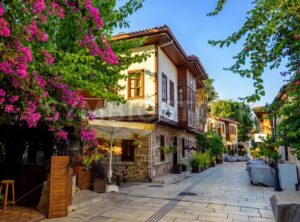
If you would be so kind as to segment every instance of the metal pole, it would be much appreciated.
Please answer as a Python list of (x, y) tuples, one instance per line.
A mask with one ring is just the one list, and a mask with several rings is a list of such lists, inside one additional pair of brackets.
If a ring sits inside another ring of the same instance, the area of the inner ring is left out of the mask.
[(108, 180), (108, 184), (111, 184), (112, 172), (112, 154), (113, 138), (113, 128), (111, 131), (111, 136), (110, 141), (111, 139), (110, 144), (110, 152), (109, 165)]
[[(278, 151), (276, 145), (275, 147), (275, 186), (274, 191), (280, 192), (281, 190), (282, 192), (282, 189), (280, 185), (279, 173), (278, 166)], [(277, 141), (277, 131), (276, 127), (277, 128), (276, 118), (276, 114), (274, 111), (273, 116), (273, 142), (276, 143)]]

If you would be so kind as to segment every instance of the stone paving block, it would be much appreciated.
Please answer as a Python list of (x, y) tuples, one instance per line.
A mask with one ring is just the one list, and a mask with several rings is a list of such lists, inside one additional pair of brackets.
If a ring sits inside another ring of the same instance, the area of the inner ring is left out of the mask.
[(163, 218), (158, 221), (161, 222), (175, 222), (173, 221), (177, 218), (169, 216), (164, 216)]
[(241, 212), (246, 212), (259, 213), (259, 210), (255, 208), (251, 208), (241, 207)]
[(236, 221), (249, 221), (249, 219), (248, 215), (242, 215), (232, 214), (228, 214), (228, 218), (230, 218)]
[(249, 218), (250, 222), (275, 222), (275, 220), (270, 218), (266, 218), (256, 217), (252, 217), (250, 216)]
[(219, 213), (203, 212), (199, 212), (198, 216), (199, 215), (198, 219), (199, 218), (203, 218), (203, 219), (207, 217), (219, 218), (223, 218), (224, 219), (228, 218), (228, 214), (226, 213)]
[(240, 207), (238, 206), (230, 206), (226, 205), (223, 207), (223, 211), (240, 211)]
[(223, 209), (224, 205), (218, 204), (208, 204), (207, 207), (208, 208), (212, 209), (219, 210)]
[(202, 221), (205, 220), (203, 221), (214, 222), (232, 222), (232, 219), (230, 218), (220, 218), (211, 216), (208, 216), (204, 217), (200, 217), (196, 220), (198, 221), (198, 220)]
[(180, 213), (174, 210), (169, 211), (166, 215), (167, 216), (168, 216), (176, 218), (180, 218), (189, 219), (196, 220), (198, 217), (198, 215), (192, 214), (188, 214)]

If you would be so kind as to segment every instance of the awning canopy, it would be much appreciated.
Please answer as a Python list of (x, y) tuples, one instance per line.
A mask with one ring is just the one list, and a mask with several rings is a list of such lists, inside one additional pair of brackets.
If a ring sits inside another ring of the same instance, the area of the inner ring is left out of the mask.
[(95, 120), (89, 121), (89, 125), (93, 128), (95, 129), (97, 137), (102, 138), (109, 140), (110, 140), (110, 151), (109, 164), (108, 183), (111, 184), (112, 172), (112, 152), (113, 140), (118, 139), (136, 139), (145, 136), (149, 134), (154, 130), (155, 126), (154, 124), (150, 124), (133, 122), (129, 122), (109, 120), (99, 120)]
[(97, 137), (106, 139), (110, 140), (111, 139), (136, 139), (147, 135), (151, 133), (155, 128), (155, 124), (152, 124), (133, 122), (118, 121), (112, 120), (102, 120), (94, 119), (96, 120), (89, 121), (89, 125), (96, 130)]

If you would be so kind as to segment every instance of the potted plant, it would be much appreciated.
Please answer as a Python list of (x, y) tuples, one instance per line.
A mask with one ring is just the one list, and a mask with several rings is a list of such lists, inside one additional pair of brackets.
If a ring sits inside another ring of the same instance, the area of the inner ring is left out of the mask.
[(93, 190), (94, 192), (103, 193), (106, 191), (107, 175), (107, 171), (105, 167), (99, 162), (101, 161), (93, 161), (91, 165), (91, 169), (93, 185)]
[(201, 158), (203, 165), (203, 169), (207, 169), (209, 167), (210, 163), (210, 155), (208, 150), (206, 151), (205, 152), (201, 154)]
[(181, 160), (181, 162), (179, 163), (181, 166), (181, 171), (183, 172), (187, 171), (188, 165), (187, 161), (185, 160)]
[(159, 150), (165, 154), (170, 154), (174, 152), (174, 147), (170, 146), (162, 146), (159, 148), (161, 149)]
[(87, 151), (85, 154), (82, 155), (81, 163), (83, 166), (83, 170), (79, 171), (78, 172), (78, 186), (80, 190), (86, 190), (90, 188), (91, 184), (91, 175), (90, 168), (93, 161), (97, 161), (101, 159), (101, 154), (94, 150), (95, 149)]
[(212, 167), (215, 167), (216, 161), (216, 157), (215, 156), (211, 156), (210, 162)]
[(192, 173), (200, 173), (201, 159), (201, 158), (200, 154), (197, 153), (193, 155), (190, 160), (190, 164), (192, 168)]

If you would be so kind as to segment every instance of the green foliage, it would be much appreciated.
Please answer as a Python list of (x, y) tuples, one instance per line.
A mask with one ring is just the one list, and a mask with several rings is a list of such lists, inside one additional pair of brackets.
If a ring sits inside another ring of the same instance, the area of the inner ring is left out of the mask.
[(242, 102), (235, 102), (231, 100), (221, 100), (216, 102), (211, 105), (211, 114), (217, 116), (225, 118), (228, 118), (236, 121), (239, 122), (238, 127), (238, 140), (244, 142), (250, 139), (250, 135), (249, 135), (253, 128), (253, 124), (251, 111), (249, 105), (246, 104)]
[(223, 143), (222, 138), (221, 138), (215, 134), (209, 133), (205, 133), (203, 134), (199, 134), (196, 136), (197, 140), (197, 145), (198, 149), (203, 150), (209, 151), (212, 156), (215, 156), (220, 155), (223, 153), (224, 149), (225, 148)]
[[(286, 70), (283, 74), (288, 74), (294, 77), (299, 69), (300, 53), (300, 13), (299, 0), (256, 0), (252, 2), (253, 8), (247, 12), (246, 20), (242, 27), (236, 32), (232, 34), (224, 40), (215, 41), (211, 39), (209, 42), (212, 46), (227, 47), (239, 41), (243, 40), (244, 48), (234, 57), (235, 64), (225, 69), (239, 74), (243, 77), (250, 78), (254, 80), (255, 93), (245, 98), (249, 101), (258, 101), (260, 97), (265, 95), (262, 76), (266, 68), (274, 69), (279, 67), (282, 62), (288, 61), (286, 65)], [(216, 9), (208, 15), (217, 15), (224, 7), (226, 0), (219, 0)]]
[(0, 194), (0, 201), (3, 201), (4, 199), (4, 195), (2, 194)]
[(190, 165), (193, 167), (202, 167), (209, 166), (209, 165), (211, 161), (211, 157), (209, 151), (205, 151), (204, 153), (198, 152), (193, 154), (191, 158), (190, 159)]
[(218, 94), (215, 90), (213, 86), (214, 79), (209, 78), (209, 79), (204, 80), (203, 82), (205, 86), (204, 91), (204, 93), (206, 97), (208, 102), (211, 102), (217, 99), (218, 98)]
[(188, 161), (186, 160), (181, 160), (179, 163), (180, 166), (184, 167), (188, 167)]
[[(137, 10), (142, 7), (143, 0), (128, 0), (124, 3), (120, 5), (120, 1), (110, 0), (98, 0), (92, 3), (100, 9), (102, 17), (105, 22), (102, 33), (105, 33), (107, 39), (110, 44), (112, 49), (119, 59), (119, 65), (111, 65), (90, 55), (89, 51), (78, 47), (75, 43), (80, 39), (79, 37), (84, 35), (81, 29), (74, 29), (66, 24), (78, 23), (76, 15), (70, 14), (63, 20), (56, 23), (57, 25), (53, 27), (46, 27), (47, 33), (49, 33), (49, 39), (55, 43), (56, 48), (52, 49), (56, 56), (56, 63), (47, 71), (55, 75), (60, 75), (67, 84), (74, 90), (80, 89), (89, 91), (94, 96), (100, 97), (116, 103), (125, 102), (124, 98), (115, 92), (122, 90), (125, 86), (119, 84), (119, 80), (126, 79), (126, 73), (122, 74), (122, 70), (127, 70), (130, 65), (134, 63), (139, 63), (146, 59), (149, 53), (141, 53), (137, 55), (132, 55), (131, 50), (140, 46), (143, 44), (144, 39), (115, 41), (112, 41), (112, 33), (116, 28), (129, 27), (129, 23), (127, 18)], [(117, 4), (121, 6), (117, 7)]]
[(190, 159), (190, 165), (193, 167), (203, 167), (203, 165), (200, 154), (198, 153), (196, 153), (192, 155)]
[(260, 143), (259, 148), (259, 156), (265, 156), (270, 158), (274, 160), (275, 158), (275, 156), (277, 151), (276, 147), (280, 144), (273, 142), (271, 137), (267, 137), (264, 141), (265, 142)]
[(175, 152), (176, 151), (176, 147), (172, 146), (162, 146), (161, 148), (160, 146), (160, 151), (164, 153), (165, 154), (170, 154)]
[(300, 88), (298, 82), (300, 78), (299, 75), (295, 77), (299, 78), (292, 83), (291, 83), (286, 87), (285, 92), (289, 96), (287, 100), (283, 101), (279, 101), (275, 102), (276, 106), (281, 106), (278, 109), (279, 115), (282, 117), (280, 122), (278, 125), (278, 134), (281, 145), (288, 146), (290, 147), (292, 152), (300, 159), (300, 117), (299, 119), (300, 113)]

